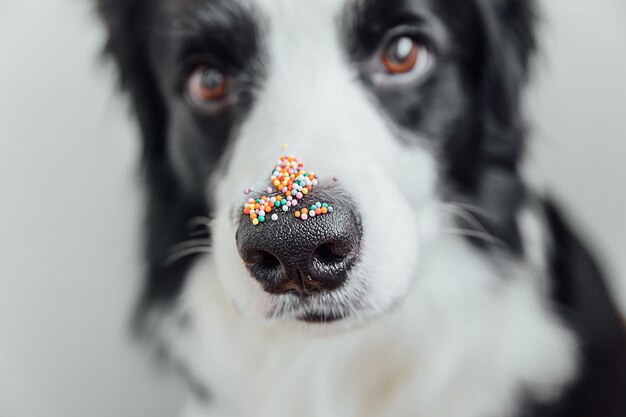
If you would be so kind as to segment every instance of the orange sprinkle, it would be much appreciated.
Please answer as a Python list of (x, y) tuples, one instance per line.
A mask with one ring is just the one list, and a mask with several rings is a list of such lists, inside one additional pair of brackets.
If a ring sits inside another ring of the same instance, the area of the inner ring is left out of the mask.
[(326, 207), (322, 207), (321, 209), (321, 213), (323, 214), (327, 214), (328, 213), (328, 209)]
[(307, 214), (308, 213), (308, 209), (307, 208), (303, 208), (302, 211), (303, 214)]
[(298, 218), (302, 215), (301, 214), (300, 211), (296, 211), (295, 213), (295, 217)]

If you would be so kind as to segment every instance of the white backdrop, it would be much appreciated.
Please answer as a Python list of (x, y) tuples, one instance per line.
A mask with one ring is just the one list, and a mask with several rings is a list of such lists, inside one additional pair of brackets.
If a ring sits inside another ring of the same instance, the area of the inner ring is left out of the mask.
[[(139, 277), (137, 232), (140, 218), (135, 167), (137, 149), (134, 127), (126, 116), (126, 103), (112, 92), (112, 70), (96, 59), (104, 37), (101, 28), (95, 24), (88, 0), (0, 0), (0, 254), (0, 417), (172, 417), (181, 395), (152, 365), (143, 352), (128, 339), (127, 322)], [(626, 153), (626, 3), (621, 0), (545, 0), (543, 52), (529, 106), (533, 116), (534, 144), (530, 154), (538, 173), (544, 175), (596, 246), (616, 278), (626, 273), (626, 197), (624, 160)], [(624, 279), (616, 281), (616, 292), (626, 301)]]

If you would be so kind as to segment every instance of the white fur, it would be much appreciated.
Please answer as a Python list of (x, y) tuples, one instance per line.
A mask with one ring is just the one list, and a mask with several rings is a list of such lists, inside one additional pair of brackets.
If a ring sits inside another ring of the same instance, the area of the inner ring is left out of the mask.
[[(288, 0), (256, 0), (267, 21), (268, 78), (259, 93), (253, 111), (242, 126), (230, 151), (227, 167), (213, 178), (211, 185), (219, 202), (213, 223), (214, 252), (197, 263), (189, 279), (179, 309), (192, 317), (192, 330), (181, 333), (173, 325), (165, 336), (173, 352), (213, 393), (211, 406), (192, 402), (186, 416), (312, 416), (337, 417), (363, 416), (510, 417), (522, 390), (542, 399), (556, 396), (575, 371), (576, 344), (546, 304), (543, 265), (509, 258), (504, 254), (478, 253), (460, 237), (448, 232), (453, 222), (443, 211), (436, 194), (437, 163), (430, 152), (418, 144), (410, 146), (398, 139), (400, 134), (378, 110), (343, 56), (336, 23), (344, 3), (336, 0), (315, 0), (315, 7), (306, 7), (307, 2)], [(348, 286), (325, 304), (320, 302), (316, 309), (336, 308), (341, 300), (348, 306), (358, 300), (362, 308), (350, 307), (351, 318), (331, 326), (303, 324), (289, 316), (275, 317), (276, 306), (285, 301), (265, 293), (244, 267), (236, 250), (235, 233), (243, 199), (242, 190), (251, 185), (262, 190), (283, 142), (326, 182), (336, 175), (360, 209), (364, 231), (360, 261), (348, 277)], [(374, 203), (383, 205), (379, 212)]]
[(429, 244), (421, 273), (401, 304), (391, 312), (354, 328), (337, 330), (310, 332), (307, 326), (299, 327), (277, 321), (265, 323), (241, 315), (215, 278), (215, 266), (209, 258), (199, 261), (191, 276), (180, 310), (192, 313), (193, 330), (168, 335), (177, 356), (184, 359), (196, 375), (213, 390), (215, 401), (209, 405), (197, 403), (195, 412), (206, 413), (213, 407), (228, 416), (428, 416), (451, 417), (510, 416), (523, 390), (540, 399), (555, 398), (575, 372), (576, 343), (546, 305), (544, 290), (537, 283), (537, 270), (501, 257), (497, 263), (485, 258), (457, 236), (443, 236)]

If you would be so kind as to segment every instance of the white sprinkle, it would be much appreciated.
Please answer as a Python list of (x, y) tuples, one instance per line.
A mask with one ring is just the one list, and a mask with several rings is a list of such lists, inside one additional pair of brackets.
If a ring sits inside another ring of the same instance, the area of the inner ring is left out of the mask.
[(271, 218), (273, 221), (277, 221), (278, 219), (278, 215), (276, 214), (272, 214)]
[(287, 205), (283, 205), (285, 206), (282, 206), (282, 210), (285, 212), (287, 212), (289, 209)]
[(302, 213), (301, 215), (301, 219), (303, 220), (307, 220), (308, 217), (306, 213)]
[(309, 215), (311, 218), (315, 217), (315, 211), (311, 211), (310, 210)]

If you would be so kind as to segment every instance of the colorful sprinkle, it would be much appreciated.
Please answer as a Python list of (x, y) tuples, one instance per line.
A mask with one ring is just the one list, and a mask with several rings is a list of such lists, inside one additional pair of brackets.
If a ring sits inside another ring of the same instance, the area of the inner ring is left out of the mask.
[[(298, 201), (304, 198), (318, 183), (318, 177), (314, 172), (305, 170), (303, 162), (298, 157), (285, 155), (280, 157), (270, 174), (270, 182), (273, 186), (269, 186), (264, 189), (265, 194), (255, 199), (249, 197), (243, 207), (244, 214), (249, 216), (254, 226), (264, 222), (268, 216), (272, 221), (278, 221), (278, 209), (287, 212), (298, 205)], [(332, 212), (332, 207), (327, 203), (317, 202), (308, 208), (303, 208), (299, 211), (295, 211), (295, 217), (304, 220)], [(244, 194), (248, 195), (253, 191), (253, 187), (244, 188)], [(283, 149), (288, 148), (284, 144)]]

